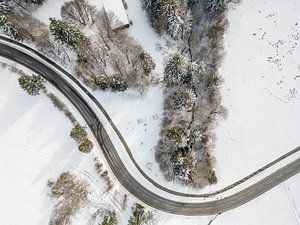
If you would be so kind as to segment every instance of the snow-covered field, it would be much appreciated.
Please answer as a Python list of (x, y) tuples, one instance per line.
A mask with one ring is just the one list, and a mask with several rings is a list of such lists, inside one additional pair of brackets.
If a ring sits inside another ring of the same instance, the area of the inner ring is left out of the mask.
[[(225, 80), (222, 90), (224, 104), (229, 114), (228, 119), (220, 122), (217, 132), (216, 154), (219, 183), (201, 191), (205, 192), (219, 189), (239, 179), (299, 145), (300, 127), (299, 113), (300, 107), (300, 2), (296, 0), (244, 0), (228, 12), (229, 27), (225, 37), (225, 47), (226, 55), (220, 71)], [(47, 224), (53, 203), (47, 195), (47, 179), (55, 177), (64, 170), (71, 170), (85, 178), (87, 173), (94, 177), (92, 155), (88, 156), (79, 153), (74, 142), (68, 136), (72, 124), (43, 96), (30, 97), (18, 87), (16, 76), (6, 69), (1, 69), (0, 82), (0, 146), (1, 158), (0, 163), (2, 184), (0, 188), (0, 209), (1, 213), (0, 224)], [(131, 92), (120, 93), (96, 92), (96, 96), (105, 107), (122, 133), (142, 168), (158, 182), (170, 188), (185, 191), (196, 191), (174, 184), (165, 182), (154, 159), (154, 148), (158, 139), (160, 122), (162, 118), (162, 87), (151, 87), (144, 97)], [(279, 224), (300, 225), (300, 194), (298, 190), (300, 183), (299, 174), (251, 202), (236, 209), (218, 216), (212, 224), (219, 225), (257, 225)], [(158, 65), (158, 72), (163, 70), (162, 61), (164, 53), (161, 48), (165, 43), (150, 27), (144, 12), (140, 8), (140, 0), (128, 0), (128, 14), (133, 23), (130, 29), (131, 34), (154, 56)], [(210, 218), (188, 218), (160, 213), (158, 225), (180, 224), (185, 223), (191, 225), (208, 224)], [(59, 16), (60, 4), (53, 4), (48, 0), (36, 15), (48, 22), (47, 16)], [(82, 219), (76, 224), (85, 224)]]
[[(280, 3), (272, 1), (245, 1), (229, 11), (229, 27), (225, 37), (225, 47), (226, 55), (220, 71), (225, 80), (222, 90), (223, 102), (229, 113), (228, 119), (219, 122), (217, 129), (217, 141), (215, 150), (217, 161), (218, 184), (206, 188), (200, 192), (206, 192), (217, 190), (238, 180), (299, 145), (300, 121), (298, 117), (300, 110), (300, 76), (300, 51), (299, 47), (300, 41), (300, 14), (300, 3), (294, 0), (290, 0), (284, 3)], [(95, 94), (107, 110), (124, 136), (140, 165), (153, 179), (167, 187), (188, 192), (199, 192), (176, 184), (165, 182), (154, 159), (154, 149), (159, 132), (159, 127), (162, 117), (162, 89), (154, 86), (143, 98), (128, 92), (118, 94), (104, 93), (100, 92)], [(131, 31), (146, 31), (153, 32), (147, 23), (145, 12), (137, 10), (138, 17), (131, 12), (129, 3), (129, 15), (133, 21)], [(143, 42), (144, 32), (136, 33), (137, 38), (144, 47), (152, 50), (155, 42)], [(136, 8), (140, 7), (139, 0), (132, 0), (131, 4)], [(158, 40), (154, 35), (152, 40)], [(284, 16), (289, 12), (289, 17)]]
[(256, 168), (261, 167), (272, 160), (300, 145), (300, 122), (299, 118), (300, 108), (300, 8), (300, 2), (296, 0), (278, 1), (280, 0), (252, 1), (245, 0), (228, 13), (229, 28), (225, 37), (225, 46), (226, 54), (220, 74), (226, 79), (222, 89), (223, 102), (229, 113), (228, 120), (220, 122), (220, 126), (217, 130), (217, 143), (216, 147), (217, 171), (219, 178), (219, 186), (227, 185), (248, 174)]
[[(49, 218), (55, 202), (49, 198), (47, 183), (49, 179), (55, 180), (63, 171), (69, 171), (73, 173), (91, 184), (91, 190), (95, 190), (95, 196), (92, 200), (100, 206), (102, 205), (106, 208), (113, 206), (118, 211), (121, 207), (118, 202), (114, 197), (115, 191), (118, 190), (118, 184), (114, 182), (116, 188), (109, 193), (105, 193), (105, 185), (102, 179), (99, 179), (94, 169), (94, 157), (101, 159), (100, 150), (98, 147), (94, 148), (93, 154), (82, 154), (77, 149), (76, 143), (68, 136), (72, 127), (71, 123), (64, 115), (56, 109), (45, 95), (31, 97), (19, 88), (16, 74), (11, 72), (8, 68), (0, 68), (0, 152), (1, 156), (0, 165), (0, 178), (1, 182), (0, 191), (0, 207), (1, 213), (0, 224), (9, 224), (13, 225), (26, 224), (35, 225), (48, 224)], [(93, 212), (88, 210), (80, 212), (75, 224), (85, 224), (90, 217), (86, 216)], [(74, 111), (72, 110), (77, 119), (83, 124), (82, 118)], [(50, 90), (57, 94), (53, 88), (49, 86)], [(0, 62), (9, 62), (0, 58)]]

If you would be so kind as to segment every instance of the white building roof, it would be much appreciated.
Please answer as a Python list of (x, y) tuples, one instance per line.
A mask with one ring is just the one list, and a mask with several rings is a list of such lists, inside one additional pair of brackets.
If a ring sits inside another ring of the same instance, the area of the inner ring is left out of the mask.
[(91, 4), (96, 6), (98, 10), (101, 10), (103, 8), (108, 12), (113, 12), (117, 17), (120, 22), (125, 25), (129, 24), (129, 20), (125, 9), (123, 4), (122, 0), (88, 0)]

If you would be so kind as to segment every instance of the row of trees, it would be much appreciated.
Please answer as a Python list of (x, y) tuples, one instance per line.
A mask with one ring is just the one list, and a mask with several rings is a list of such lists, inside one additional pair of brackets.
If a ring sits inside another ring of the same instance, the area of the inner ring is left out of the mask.
[(197, 2), (202, 2), (199, 4), (203, 4), (205, 9), (209, 13), (218, 13), (223, 11), (227, 6), (229, 0), (205, 0), (201, 1), (189, 0), (142, 0), (144, 6), (150, 15), (151, 20), (154, 27), (161, 33), (165, 32), (175, 39), (180, 39), (185, 40), (189, 39), (192, 31), (193, 21), (193, 13), (192, 11)]
[[(19, 84), (22, 89), (26, 91), (29, 95), (34, 96), (39, 95), (41, 91), (44, 91), (51, 100), (55, 106), (65, 113), (66, 116), (70, 119), (72, 123), (77, 123), (75, 118), (72, 114), (67, 108), (57, 97), (50, 93), (46, 93), (45, 81), (42, 77), (38, 75), (34, 75), (30, 76), (23, 73), (18, 79)], [(78, 124), (76, 124), (73, 128), (70, 133), (70, 137), (74, 139), (78, 144), (78, 148), (80, 152), (86, 153), (90, 153), (94, 146), (93, 142), (88, 139), (88, 134), (85, 127), (81, 126)]]
[[(217, 119), (221, 116), (226, 116), (226, 111), (221, 104), (221, 97), (219, 88), (222, 81), (218, 73), (218, 69), (222, 56), (222, 39), (226, 24), (224, 17), (224, 11), (227, 7), (229, 1), (225, 0), (209, 0), (193, 1), (185, 0), (181, 1), (169, 0), (143, 0), (144, 6), (150, 15), (152, 23), (159, 33), (167, 33), (172, 39), (180, 39), (177, 46), (178, 52), (169, 56), (165, 63), (164, 76), (165, 89), (164, 92), (164, 117), (162, 127), (160, 140), (156, 148), (156, 159), (159, 163), (162, 171), (168, 180), (174, 180), (197, 187), (202, 187), (208, 184), (215, 183), (217, 179), (213, 166), (214, 164), (214, 158), (212, 152), (215, 136), (213, 132)], [(172, 21), (174, 27), (180, 27), (180, 31), (184, 30), (182, 21), (184, 21), (184, 25), (188, 24), (189, 30), (188, 35), (183, 35), (180, 32), (175, 35), (168, 30), (168, 24)], [(184, 16), (188, 14), (189, 22), (185, 21)], [(176, 16), (181, 19), (169, 19), (173, 16)]]
[(77, 142), (78, 146), (78, 150), (84, 153), (90, 153), (92, 150), (94, 146), (94, 145), (92, 141), (88, 139), (88, 134), (86, 130), (86, 127), (84, 127), (78, 124), (76, 124), (72, 129), (70, 133), (70, 137), (72, 138)]

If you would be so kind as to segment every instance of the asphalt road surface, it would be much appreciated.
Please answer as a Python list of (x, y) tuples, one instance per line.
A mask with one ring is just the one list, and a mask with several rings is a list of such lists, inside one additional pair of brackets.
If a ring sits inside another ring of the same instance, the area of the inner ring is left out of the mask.
[[(96, 114), (78, 91), (55, 70), (49, 67), (33, 57), (17, 49), (4, 44), (0, 43), (0, 55), (4, 57), (12, 60), (27, 67), (36, 73), (41, 75), (65, 95), (76, 108), (83, 117), (96, 138), (111, 169), (121, 184), (132, 194), (141, 201), (154, 208), (170, 213), (191, 216), (217, 214), (237, 207), (248, 202), (289, 178), (300, 172), (300, 158), (283, 167), (267, 177), (237, 193), (223, 199), (205, 202), (193, 203), (174, 201), (160, 196), (152, 192), (141, 184), (129, 173), (119, 156), (111, 140)], [(267, 165), (266, 168), (289, 156), (300, 150), (300, 146), (280, 158)], [(252, 177), (265, 169), (261, 168), (248, 176), (246, 180)], [(203, 195), (193, 195), (180, 193), (180, 196), (193, 197), (198, 197)], [(244, 179), (235, 183), (235, 186), (241, 183)]]

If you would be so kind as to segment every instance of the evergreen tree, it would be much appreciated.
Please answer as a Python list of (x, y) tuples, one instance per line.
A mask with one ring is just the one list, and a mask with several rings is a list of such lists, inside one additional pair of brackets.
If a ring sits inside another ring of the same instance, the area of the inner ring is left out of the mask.
[(132, 215), (129, 220), (128, 223), (128, 225), (142, 225), (146, 224), (152, 220), (153, 218), (153, 214), (150, 212), (146, 212), (144, 208), (140, 205), (136, 204), (133, 209)]
[(23, 41), (23, 37), (17, 29), (12, 23), (8, 21), (7, 17), (4, 15), (0, 15), (0, 32), (1, 32), (9, 36), (15, 40), (19, 41)]
[(172, 38), (176, 39), (178, 36), (182, 31), (183, 25), (184, 25), (184, 21), (178, 11), (174, 11), (174, 12), (168, 15), (167, 18), (166, 30), (168, 34), (170, 34)]
[(153, 60), (151, 56), (147, 52), (143, 51), (138, 54), (138, 56), (139, 62), (143, 71), (146, 76), (148, 76), (152, 71), (153, 70), (154, 70), (156, 65)]
[(196, 100), (196, 95), (194, 91), (195, 90), (189, 89), (185, 89), (175, 96), (174, 105), (175, 105), (175, 109), (180, 109), (191, 110)]
[(30, 95), (34, 96), (39, 95), (41, 90), (45, 89), (44, 82), (44, 81), (40, 76), (36, 75), (29, 76), (27, 75), (22, 75), (18, 80), (20, 87), (24, 90)]
[(55, 18), (50, 18), (50, 32), (54, 35), (56, 40), (60, 40), (63, 43), (75, 49), (78, 49), (83, 43), (87, 41), (87, 39), (80, 30), (73, 26), (72, 26), (65, 22), (60, 20), (56, 20)]
[(184, 79), (186, 72), (186, 67), (184, 59), (180, 54), (176, 53), (177, 54), (172, 55), (167, 62), (164, 71), (164, 80), (169, 84), (178, 84)]
[(160, 0), (142, 0), (143, 5), (148, 11), (151, 15), (151, 19), (154, 18), (154, 19), (158, 19), (160, 14), (160, 6), (161, 8)]
[(84, 139), (79, 145), (78, 147), (79, 151), (80, 151), (84, 153), (90, 153), (94, 146), (93, 142), (88, 139)]
[(127, 83), (124, 81), (120, 79), (113, 77), (111, 78), (113, 79), (111, 79), (109, 84), (110, 88), (114, 91), (125, 91), (128, 87)]
[(116, 217), (115, 212), (111, 212), (113, 213), (109, 213), (109, 215), (105, 215), (104, 218), (103, 222), (100, 224), (98, 225), (117, 225), (118, 222)]
[(166, 136), (173, 142), (178, 146), (181, 147), (186, 147), (188, 144), (190, 134), (190, 130), (182, 128), (183, 127), (176, 126), (167, 130)]
[(165, 22), (165, 28), (168, 34), (170, 34), (172, 38), (176, 39), (181, 32), (182, 30), (184, 19), (183, 21), (183, 16), (184, 8), (182, 2), (181, 2), (177, 0), (160, 0), (161, 12), (161, 17), (162, 15), (161, 22), (162, 20), (164, 24)]
[(206, 10), (212, 13), (217, 11), (224, 10), (226, 8), (227, 4), (230, 1), (228, 0), (206, 0), (205, 5)]
[(78, 124), (76, 126), (75, 124), (75, 128), (74, 126), (70, 133), (70, 137), (74, 139), (77, 143), (80, 143), (87, 138), (87, 134), (88, 135), (85, 129), (86, 128)]
[(196, 164), (196, 160), (195, 153), (194, 151), (188, 148), (181, 148), (183, 149), (178, 149), (171, 158), (171, 162), (172, 162), (174, 166), (173, 169), (174, 175), (178, 177), (180, 179), (186, 181), (184, 182), (188, 182), (192, 179), (190, 178), (192, 171), (193, 173)]

